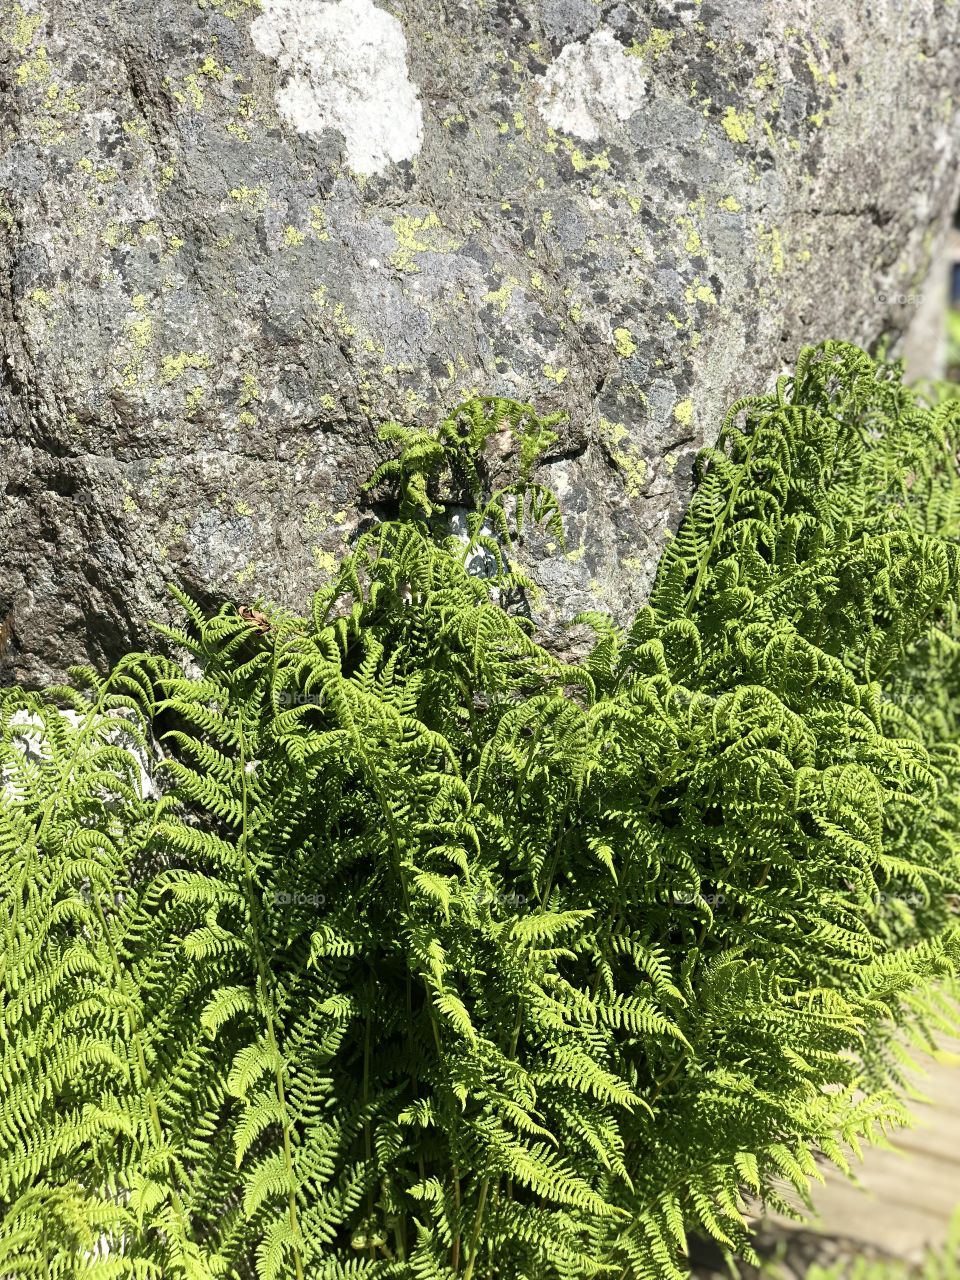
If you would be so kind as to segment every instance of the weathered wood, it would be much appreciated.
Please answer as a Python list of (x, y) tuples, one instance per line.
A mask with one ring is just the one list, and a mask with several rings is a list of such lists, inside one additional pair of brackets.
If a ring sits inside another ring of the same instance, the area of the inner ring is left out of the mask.
[(945, 1238), (953, 1212), (960, 1206), (960, 1040), (944, 1041), (935, 1059), (930, 1060), (925, 1074), (911, 1073), (912, 1084), (929, 1100), (910, 1104), (914, 1127), (897, 1131), (891, 1138), (891, 1149), (866, 1148), (863, 1162), (854, 1166), (859, 1185), (852, 1184), (834, 1169), (825, 1171), (825, 1184), (813, 1190), (817, 1218), (804, 1229), (771, 1215), (764, 1228), (764, 1236), (785, 1238), (789, 1250), (794, 1237), (798, 1251), (808, 1253), (812, 1235), (831, 1240), (830, 1254), (838, 1244), (842, 1253), (894, 1256), (909, 1262), (919, 1261), (927, 1247), (938, 1247)]

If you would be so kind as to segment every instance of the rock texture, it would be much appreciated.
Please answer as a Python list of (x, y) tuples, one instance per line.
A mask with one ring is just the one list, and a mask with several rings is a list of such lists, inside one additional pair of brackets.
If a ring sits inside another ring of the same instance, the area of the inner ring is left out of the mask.
[(145, 620), (168, 614), (164, 582), (175, 580), (207, 601), (268, 599), (300, 607), (365, 514), (359, 487), (377, 459), (376, 425), (389, 418), (428, 423), (471, 391), (500, 392), (569, 413), (569, 426), (544, 472), (568, 511), (569, 548), (530, 550), (546, 594), (543, 625), (557, 639), (557, 620), (596, 604), (623, 614), (644, 597), (661, 548), (688, 498), (691, 461), (735, 396), (767, 387), (802, 342), (835, 335), (863, 343), (904, 329), (928, 266), (929, 248), (956, 201), (960, 7), (951, 0), (672, 0), (394, 0), (43, 0), (0, 0), (0, 358), (0, 621), (14, 609), (3, 675), (36, 683), (81, 658), (101, 664), (146, 638)]

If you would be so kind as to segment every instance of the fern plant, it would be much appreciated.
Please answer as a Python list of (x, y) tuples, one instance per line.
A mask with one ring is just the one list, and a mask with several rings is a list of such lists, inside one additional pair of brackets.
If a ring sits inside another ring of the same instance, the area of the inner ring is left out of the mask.
[[(686, 1232), (696, 1230), (749, 1259), (748, 1196), (784, 1209), (783, 1178), (805, 1196), (823, 1157), (838, 1164), (901, 1117), (899, 1025), (922, 1047), (952, 1016), (946, 991), (960, 955), (958, 664), (959, 402), (925, 405), (901, 384), (899, 370), (840, 343), (806, 350), (773, 395), (737, 403), (699, 463), (699, 483), (681, 530), (665, 552), (650, 601), (628, 628), (585, 614), (595, 640), (576, 664), (544, 650), (520, 601), (536, 595), (517, 558), (528, 523), (560, 520), (555, 498), (533, 478), (556, 422), (502, 398), (467, 401), (432, 434), (389, 425), (383, 436), (399, 448), (370, 481), (395, 493), (396, 515), (364, 533), (304, 618), (260, 604), (207, 616), (181, 595), (187, 624), (166, 637), (187, 656), (130, 655), (106, 677), (78, 670), (70, 688), (4, 691), (0, 704), (0, 1211), (0, 1276), (374, 1280), (665, 1280), (686, 1275)], [(466, 537), (451, 533), (450, 512), (467, 505)], [(161, 739), (154, 789), (141, 764)]]

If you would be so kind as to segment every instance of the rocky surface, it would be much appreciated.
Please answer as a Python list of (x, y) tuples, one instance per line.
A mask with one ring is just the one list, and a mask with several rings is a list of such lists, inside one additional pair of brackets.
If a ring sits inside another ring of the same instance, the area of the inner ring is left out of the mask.
[(765, 388), (803, 342), (833, 335), (864, 343), (905, 328), (928, 266), (931, 244), (956, 202), (960, 5), (946, 0), (672, 0), (461, 0), (141, 0), (0, 0), (0, 361), (0, 622), (13, 610), (3, 675), (36, 683), (81, 658), (101, 664), (146, 638), (145, 620), (168, 614), (164, 583), (174, 579), (206, 601), (270, 599), (297, 607), (328, 574), (364, 512), (359, 486), (377, 460), (376, 425), (389, 418), (428, 423), (471, 391), (503, 393), (569, 413), (569, 424), (544, 472), (568, 511), (569, 548), (530, 551), (546, 593), (544, 628), (557, 641), (557, 620), (592, 605), (624, 613), (645, 595), (661, 548), (689, 496), (691, 461), (735, 396)]

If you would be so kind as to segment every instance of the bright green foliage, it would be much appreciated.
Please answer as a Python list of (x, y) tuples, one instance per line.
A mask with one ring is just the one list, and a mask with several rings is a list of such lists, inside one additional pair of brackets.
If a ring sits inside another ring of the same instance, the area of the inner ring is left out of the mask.
[[(750, 1256), (741, 1195), (752, 1190), (780, 1208), (783, 1177), (805, 1195), (818, 1151), (845, 1167), (843, 1144), (874, 1140), (901, 1115), (890, 1024), (908, 1026), (919, 1044), (949, 1013), (940, 991), (960, 956), (953, 897), (960, 890), (958, 633), (960, 401), (923, 408), (890, 368), (845, 345), (807, 350), (774, 395), (739, 403), (700, 462), (700, 483), (681, 531), (665, 553), (651, 600), (627, 631), (591, 614), (595, 643), (578, 666), (544, 652), (519, 606), (533, 591), (509, 555), (526, 518), (556, 520), (555, 501), (531, 476), (552, 424), (505, 400), (470, 401), (433, 436), (387, 428), (401, 451), (373, 480), (398, 486), (399, 516), (365, 532), (307, 618), (224, 609), (207, 619), (186, 599), (188, 665), (133, 655), (104, 680), (78, 675), (77, 691), (6, 692), (0, 710), (6, 797), (0, 805), (0, 1205), (0, 1276), (436, 1280), (636, 1280), (684, 1275), (685, 1232), (696, 1230)], [(161, 798), (141, 795), (137, 762), (121, 738), (164, 739)], [(473, 501), (466, 541), (448, 534), (448, 503)], [(511, 449), (518, 479), (491, 494), (490, 467)], [(23, 754), (24, 713), (42, 721), (44, 745)], [(493, 576), (472, 574), (480, 550)]]

